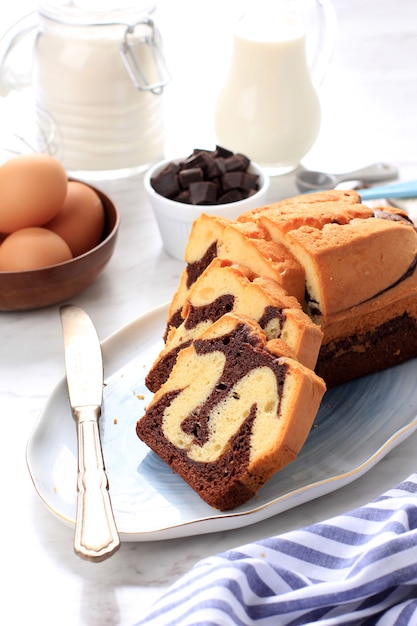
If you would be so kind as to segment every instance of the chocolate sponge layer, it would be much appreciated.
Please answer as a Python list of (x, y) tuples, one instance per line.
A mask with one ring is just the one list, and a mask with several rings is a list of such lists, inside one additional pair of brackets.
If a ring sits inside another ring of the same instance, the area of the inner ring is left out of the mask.
[(401, 363), (417, 356), (417, 323), (416, 319), (405, 313), (381, 324), (375, 330), (352, 336), (346, 336), (339, 340), (323, 345), (320, 350), (316, 369), (316, 373), (326, 380), (328, 388), (336, 386), (345, 382)]

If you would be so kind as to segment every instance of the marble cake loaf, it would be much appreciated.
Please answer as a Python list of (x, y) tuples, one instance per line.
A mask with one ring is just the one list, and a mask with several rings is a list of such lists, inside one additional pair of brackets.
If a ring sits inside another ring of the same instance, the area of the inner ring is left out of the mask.
[(185, 255), (186, 265), (169, 309), (163, 349), (147, 376), (147, 384), (155, 394), (143, 418), (137, 424), (137, 435), (189, 483), (211, 506), (228, 510), (248, 500), (278, 470), (295, 458), (305, 441), (325, 389), (417, 357), (417, 231), (405, 212), (391, 207), (372, 208), (363, 204), (355, 191), (332, 191), (298, 196), (244, 213), (235, 222), (203, 214), (193, 224)]
[(296, 458), (308, 435), (325, 390), (325, 384), (321, 378), (294, 358), (289, 347), (279, 339), (267, 341), (264, 332), (256, 322), (233, 313), (227, 313), (192, 340), (190, 345), (180, 351), (168, 379), (157, 391), (136, 427), (137, 435), (195, 490), (209, 505), (221, 510), (233, 509), (251, 499), (273, 474)]
[(266, 229), (271, 239), (281, 245), (285, 245), (305, 270), (305, 293), (303, 308), (323, 332), (323, 339), (315, 371), (324, 378), (329, 388), (361, 376), (390, 367), (417, 356), (417, 232), (406, 213), (392, 207), (371, 208), (360, 203), (360, 198), (355, 191), (309, 194), (290, 199), (243, 214), (239, 219), (243, 222), (253, 222)]
[(312, 369), (315, 367), (322, 339), (322, 331), (303, 311), (296, 297), (291, 296), (276, 282), (268, 278), (260, 277), (241, 265), (216, 257), (200, 275), (190, 288), (186, 302), (182, 310), (182, 323), (177, 327), (171, 327), (162, 350), (146, 377), (146, 385), (154, 393), (166, 381), (173, 366), (179, 351), (191, 343), (192, 339), (199, 334), (224, 314), (231, 311), (245, 316), (259, 323), (266, 334), (267, 339), (282, 338), (292, 350), (299, 361)]

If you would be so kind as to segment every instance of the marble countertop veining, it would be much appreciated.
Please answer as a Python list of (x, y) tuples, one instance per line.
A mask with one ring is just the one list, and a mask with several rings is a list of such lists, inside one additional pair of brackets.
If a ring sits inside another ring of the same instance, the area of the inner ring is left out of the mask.
[[(416, 468), (417, 433), (404, 441), (363, 477), (337, 491), (272, 518), (241, 529), (159, 542), (125, 543), (111, 559), (97, 564), (83, 561), (72, 552), (73, 530), (54, 518), (39, 499), (25, 464), (26, 443), (51, 392), (63, 375), (63, 346), (57, 305), (35, 311), (0, 313), (0, 415), (3, 429), (0, 440), (1, 528), (3, 587), (0, 620), (13, 626), (28, 623), (46, 626), (128, 626), (141, 617), (141, 612), (200, 558), (263, 537), (287, 531), (361, 505), (412, 473)], [(389, 161), (397, 164), (402, 178), (417, 178), (417, 69), (416, 4), (414, 0), (366, 2), (355, 0), (334, 0), (339, 22), (336, 49), (328, 76), (320, 91), (323, 115), (321, 134), (303, 164), (318, 170), (339, 171), (353, 169), (374, 161)], [(100, 181), (97, 185), (111, 196), (121, 211), (120, 233), (114, 256), (94, 285), (70, 300), (90, 312), (102, 340), (138, 316), (171, 299), (184, 264), (167, 257), (162, 248), (157, 227), (143, 192), (141, 175), (127, 180)], [(190, 133), (196, 128), (187, 107), (204, 112), (204, 97), (197, 89), (190, 91), (184, 104), (184, 92), (176, 85), (188, 85), (181, 71), (180, 45), (186, 46), (190, 26), (180, 16), (191, 14), (203, 31), (189, 0), (180, 0), (176, 3), (158, 2), (168, 55), (171, 50), (178, 76), (173, 82), (167, 100), (167, 153), (191, 149), (201, 140)], [(36, 5), (32, 0), (19, 0), (10, 7), (0, 7), (0, 22), (2, 29)], [(296, 193), (292, 174), (272, 180), (270, 200)], [(200, 124), (209, 111), (199, 121), (202, 141), (210, 132)], [(216, 3), (209, 3), (212, 12), (220, 10)]]

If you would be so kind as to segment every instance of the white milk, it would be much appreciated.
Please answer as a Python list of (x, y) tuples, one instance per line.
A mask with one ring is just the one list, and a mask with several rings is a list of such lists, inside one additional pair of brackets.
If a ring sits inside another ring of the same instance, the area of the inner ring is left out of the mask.
[[(141, 169), (162, 157), (164, 148), (161, 96), (145, 91), (138, 90), (134, 85), (122, 61), (119, 50), (124, 31), (120, 26), (101, 26), (85, 28), (49, 23), (45, 19), (46, 27), (38, 37), (35, 51), (34, 78), (36, 98), (41, 107), (54, 117), (62, 140), (62, 161), (68, 171), (77, 172), (109, 171), (136, 168)], [(134, 52), (144, 73), (153, 80), (155, 73), (155, 65), (148, 48), (138, 41), (134, 46)]]
[(317, 95), (312, 84), (307, 64), (305, 48), (305, 34), (296, 21), (286, 16), (271, 19), (261, 19), (245, 18), (238, 24), (234, 36), (230, 68), (215, 111), (215, 127), (218, 143), (234, 151), (243, 152), (254, 161), (279, 173), (293, 170), (312, 146), (318, 134), (320, 125), (320, 107)]

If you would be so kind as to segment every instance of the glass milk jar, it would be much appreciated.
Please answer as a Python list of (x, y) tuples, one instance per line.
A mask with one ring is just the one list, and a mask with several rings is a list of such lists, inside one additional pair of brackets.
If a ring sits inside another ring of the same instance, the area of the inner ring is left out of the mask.
[[(263, 0), (241, 15), (234, 28), (230, 65), (216, 105), (214, 121), (216, 137), (219, 143), (235, 151), (242, 152), (274, 174), (284, 173), (293, 170), (313, 145), (319, 133), (321, 116), (320, 105), (307, 58), (307, 38), (309, 26), (308, 5), (304, 0)], [(324, 13), (318, 17), (321, 25), (317, 55), (323, 65), (332, 37), (334, 16), (332, 7), (323, 0), (311, 3), (315, 11)]]
[(144, 169), (150, 164), (163, 156), (164, 148), (162, 101), (163, 90), (169, 79), (161, 50), (161, 37), (151, 16), (155, 5), (146, 2), (124, 5), (122, 1), (108, 6), (105, 0), (98, 3), (93, 0), (52, 0), (41, 3), (37, 15), (37, 33), (34, 44), (32, 82), (35, 101), (40, 110), (47, 111), (55, 121), (62, 143), (62, 162), (67, 170), (78, 175), (109, 172), (122, 173)]

